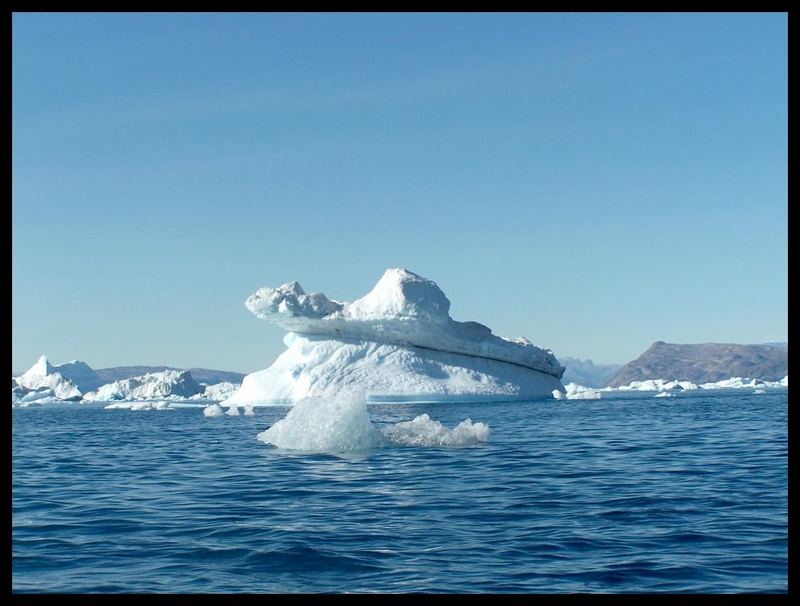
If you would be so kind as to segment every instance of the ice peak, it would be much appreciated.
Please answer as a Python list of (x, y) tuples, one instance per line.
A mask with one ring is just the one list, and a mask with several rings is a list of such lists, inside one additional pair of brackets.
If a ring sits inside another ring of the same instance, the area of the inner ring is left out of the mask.
[(23, 376), (46, 376), (54, 373), (54, 367), (49, 362), (46, 355), (41, 355), (37, 361)]
[(374, 288), (365, 296), (351, 303), (348, 307), (351, 317), (361, 319), (369, 319), (385, 317), (422, 317), (436, 323), (446, 323), (449, 319), (450, 302), (436, 283), (403, 268), (391, 268), (386, 270)]
[(298, 281), (291, 281), (279, 287), (277, 290), (288, 294), (301, 295), (305, 295), (305, 292), (301, 286)]

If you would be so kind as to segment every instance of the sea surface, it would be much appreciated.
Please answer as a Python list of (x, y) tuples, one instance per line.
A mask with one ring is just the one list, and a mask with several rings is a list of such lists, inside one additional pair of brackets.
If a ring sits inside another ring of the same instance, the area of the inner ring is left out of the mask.
[(104, 410), (102, 404), (62, 404), (13, 409), (13, 472), (12, 589), (17, 592), (707, 592), (787, 592), (787, 389), (760, 394), (740, 389), (737, 393), (686, 392), (672, 398), (653, 398), (651, 394), (619, 394), (599, 400), (460, 404), (369, 405), (370, 416), (378, 428), (426, 413), (451, 428), (467, 417), (490, 425), (489, 442), (461, 448), (392, 446), (351, 454), (304, 454), (282, 451), (256, 440), (256, 435), (287, 414), (287, 408), (257, 408), (254, 416), (206, 418), (198, 407), (167, 410)]

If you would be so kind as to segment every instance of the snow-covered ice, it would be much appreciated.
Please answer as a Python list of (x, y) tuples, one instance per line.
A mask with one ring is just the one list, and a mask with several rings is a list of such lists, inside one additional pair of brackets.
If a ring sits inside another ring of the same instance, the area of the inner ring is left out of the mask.
[(52, 397), (56, 400), (79, 400), (83, 393), (78, 383), (85, 389), (90, 386), (99, 385), (100, 379), (88, 365), (77, 360), (61, 365), (51, 365), (46, 356), (42, 355), (32, 367), (20, 376), (12, 380), (21, 391), (32, 392), (47, 389), (52, 390)]
[(552, 352), (535, 346), (524, 338), (506, 339), (493, 335), (489, 328), (475, 322), (458, 322), (449, 317), (450, 302), (436, 283), (403, 269), (388, 269), (370, 293), (351, 303), (330, 300), (322, 293), (306, 294), (296, 281), (277, 288), (261, 288), (244, 303), (252, 313), (289, 331), (284, 340), (287, 349), (268, 369), (245, 376), (240, 389), (222, 404), (281, 404), (343, 391), (366, 392), (371, 401), (414, 400), (430, 401), (460, 399), (527, 399), (550, 396), (554, 389), (564, 389), (559, 380), (564, 371)]
[(204, 391), (200, 393), (190, 396), (189, 399), (194, 400), (201, 400), (222, 401), (231, 396), (236, 390), (240, 388), (240, 384), (228, 382), (219, 383), (205, 386)]
[(161, 372), (149, 373), (144, 375), (116, 381), (102, 386), (98, 389), (85, 395), (83, 401), (143, 400), (168, 398), (174, 396), (185, 398), (204, 392), (204, 388), (193, 379), (189, 371), (167, 370)]

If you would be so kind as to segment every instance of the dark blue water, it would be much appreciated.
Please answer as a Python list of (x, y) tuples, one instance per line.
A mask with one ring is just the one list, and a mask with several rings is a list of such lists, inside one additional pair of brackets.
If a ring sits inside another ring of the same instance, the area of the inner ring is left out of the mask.
[(198, 408), (163, 411), (102, 410), (102, 405), (60, 405), (13, 410), (13, 543), (12, 582), (14, 591), (109, 592), (783, 592), (787, 591), (787, 390), (763, 394), (685, 393), (676, 398), (624, 397), (594, 401), (369, 406), (376, 425), (408, 420), (425, 411), (451, 427), (466, 417), (491, 425), (489, 443), (463, 448), (391, 447), (351, 456), (286, 454), (256, 440), (256, 434), (285, 414), (286, 408), (256, 409), (256, 417), (204, 418)]

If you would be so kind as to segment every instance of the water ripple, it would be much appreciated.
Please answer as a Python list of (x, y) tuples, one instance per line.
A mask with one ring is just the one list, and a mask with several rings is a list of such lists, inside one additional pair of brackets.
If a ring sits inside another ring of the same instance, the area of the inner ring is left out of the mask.
[(637, 397), (593, 401), (370, 406), (371, 417), (378, 427), (427, 413), (450, 428), (468, 416), (491, 426), (490, 442), (460, 449), (395, 447), (345, 455), (285, 453), (258, 442), (255, 435), (286, 414), (286, 408), (257, 409), (255, 416), (207, 420), (195, 409), (177, 409), (168, 414), (142, 414), (90, 405), (60, 405), (12, 410), (12, 585), (17, 592), (786, 592), (787, 588), (787, 393), (758, 395), (682, 394), (665, 404)]

